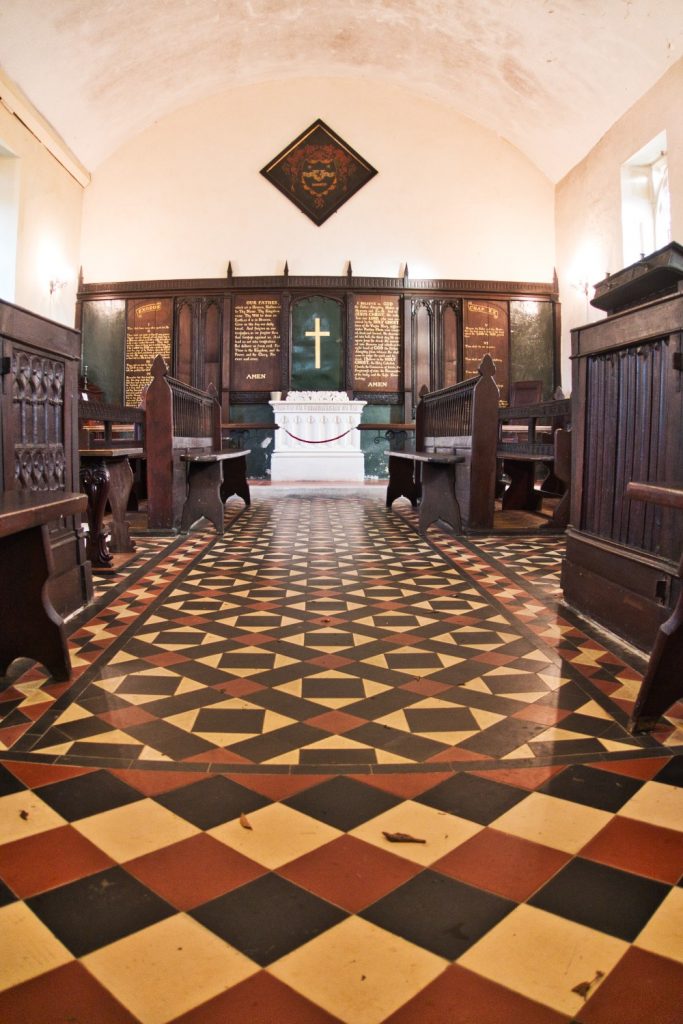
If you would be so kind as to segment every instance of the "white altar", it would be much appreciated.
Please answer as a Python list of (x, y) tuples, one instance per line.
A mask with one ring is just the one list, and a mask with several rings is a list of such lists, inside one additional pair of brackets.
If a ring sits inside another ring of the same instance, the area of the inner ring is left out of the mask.
[(357, 429), (365, 402), (350, 400), (346, 392), (306, 391), (290, 391), (285, 400), (271, 400), (277, 427), (271, 463), (271, 478), (272, 482), (295, 481), (363, 482), (364, 478), (364, 458), (360, 443), (360, 433)]

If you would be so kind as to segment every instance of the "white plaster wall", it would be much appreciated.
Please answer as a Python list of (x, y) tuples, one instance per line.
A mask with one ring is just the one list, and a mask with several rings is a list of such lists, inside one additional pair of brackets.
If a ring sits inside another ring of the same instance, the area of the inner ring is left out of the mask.
[[(344, 79), (261, 83), (235, 90), (176, 112), (128, 143), (95, 170), (84, 197), (82, 247), (84, 278), (87, 282), (224, 275), (231, 259), (235, 275), (280, 275), (287, 260), (291, 274), (343, 275), (350, 259), (356, 275), (398, 276), (407, 261), (411, 276), (551, 281), (554, 267), (554, 196), (551, 182), (510, 144), (451, 110), (388, 84)], [(378, 170), (378, 175), (320, 227), (316, 226), (258, 172), (318, 116)]]
[[(75, 302), (80, 255), (82, 188), (37, 139), (8, 111), (0, 104), (0, 147), (17, 157), (15, 194), (18, 200), (16, 269), (14, 295), (2, 297), (34, 312), (73, 327)], [(51, 296), (48, 281), (57, 278), (66, 281), (66, 285)]]
[(667, 132), (670, 192), (672, 203), (672, 239), (683, 243), (683, 113), (681, 107), (683, 92), (683, 60), (681, 60), (612, 127), (588, 155), (558, 185), (556, 191), (556, 215), (557, 261), (562, 311), (563, 386), (568, 389), (571, 381), (570, 356), (570, 328), (602, 318), (603, 314), (589, 305), (588, 297), (575, 286), (581, 281), (592, 285), (623, 268), (620, 179), (621, 165), (662, 130)]

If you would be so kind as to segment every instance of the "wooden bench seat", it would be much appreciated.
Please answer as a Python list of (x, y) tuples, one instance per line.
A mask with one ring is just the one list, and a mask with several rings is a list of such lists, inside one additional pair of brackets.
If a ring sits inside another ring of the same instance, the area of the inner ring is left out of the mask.
[(215, 526), (218, 535), (224, 534), (224, 504), (228, 497), (235, 494), (242, 498), (246, 505), (250, 505), (250, 495), (246, 472), (246, 458), (251, 449), (228, 450), (195, 453), (189, 452), (181, 455), (181, 461), (188, 465), (188, 492), (182, 511), (180, 531), (186, 534), (194, 524), (204, 516)]
[[(462, 523), (460, 509), (455, 495), (456, 487), (456, 464), (465, 462), (465, 455), (457, 455), (452, 452), (404, 452), (390, 452), (391, 459), (405, 460), (415, 465), (420, 464), (422, 469), (421, 478), (421, 488), (422, 497), (419, 514), (419, 533), (424, 537), (430, 525), (439, 521), (447, 525), (457, 533), (462, 533)], [(401, 490), (410, 489), (415, 496), (417, 489), (413, 470), (413, 482)], [(394, 472), (394, 487), (401, 473)], [(416, 497), (410, 501), (414, 506), (418, 503)], [(392, 504), (388, 496), (387, 503)]]
[(80, 514), (86, 509), (87, 499), (84, 494), (59, 491), (47, 492), (12, 491), (2, 492), (0, 500), (0, 675), (5, 675), (11, 663), (18, 657), (30, 658), (44, 665), (56, 681), (68, 680), (71, 675), (71, 666), (63, 621), (52, 604), (49, 592), (49, 581), (55, 567), (48, 525), (63, 517)]

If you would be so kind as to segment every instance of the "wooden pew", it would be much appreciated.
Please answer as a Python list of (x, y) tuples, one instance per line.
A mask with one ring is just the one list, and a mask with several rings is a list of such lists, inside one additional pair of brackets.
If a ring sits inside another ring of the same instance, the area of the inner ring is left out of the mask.
[(431, 524), (440, 520), (457, 532), (467, 529), (490, 529), (493, 525), (498, 427), (498, 389), (494, 381), (495, 365), (488, 354), (483, 357), (477, 376), (440, 390), (423, 394), (417, 406), (415, 451), (389, 452), (389, 478), (386, 500), (387, 508), (399, 497), (406, 496), (415, 507), (420, 500), (419, 532), (424, 535)]
[[(571, 435), (568, 429), (571, 417), (571, 402), (568, 398), (506, 408), (498, 410), (499, 436), (497, 457), (510, 481), (502, 493), (502, 509), (535, 511), (540, 507), (544, 488), (535, 489), (536, 469), (540, 465), (547, 469), (546, 480), (556, 476), (566, 486), (569, 480), (569, 468)], [(566, 489), (559, 507), (553, 517), (554, 525), (567, 526), (569, 499)], [(506, 427), (512, 420), (516, 425), (514, 431), (507, 432)], [(552, 483), (553, 493), (557, 491), (557, 483)], [(526, 429), (520, 428), (519, 424), (526, 424)]]
[(79, 515), (87, 504), (85, 495), (66, 491), (38, 492), (14, 490), (0, 493), (0, 675), (5, 675), (11, 663), (18, 657), (28, 657), (43, 664), (57, 681), (68, 680), (72, 672), (63, 620), (56, 610), (50, 596), (49, 583), (55, 571), (55, 561), (48, 526), (65, 517)]
[(170, 376), (163, 358), (157, 355), (152, 367), (152, 381), (147, 391), (145, 405), (148, 508), (148, 525), (151, 530), (186, 530), (203, 515), (211, 519), (219, 533), (223, 532), (223, 503), (233, 494), (237, 494), (249, 505), (250, 496), (246, 473), (246, 459), (250, 449), (221, 451), (221, 412), (214, 386), (210, 384), (206, 393)]

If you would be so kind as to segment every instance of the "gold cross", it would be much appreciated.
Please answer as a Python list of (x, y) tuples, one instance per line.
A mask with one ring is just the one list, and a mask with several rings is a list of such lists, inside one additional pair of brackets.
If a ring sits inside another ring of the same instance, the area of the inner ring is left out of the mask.
[(305, 337), (313, 337), (315, 340), (315, 368), (318, 369), (321, 367), (321, 357), (320, 344), (321, 338), (330, 336), (330, 331), (321, 331), (320, 318), (316, 317), (314, 319), (314, 330), (312, 331), (305, 332)]

